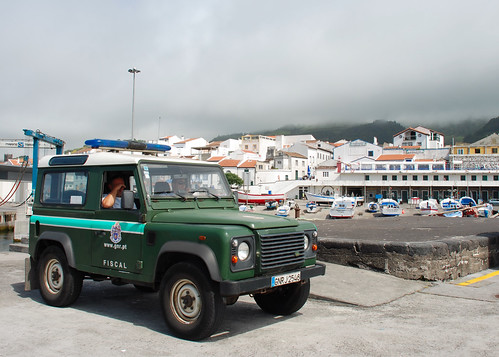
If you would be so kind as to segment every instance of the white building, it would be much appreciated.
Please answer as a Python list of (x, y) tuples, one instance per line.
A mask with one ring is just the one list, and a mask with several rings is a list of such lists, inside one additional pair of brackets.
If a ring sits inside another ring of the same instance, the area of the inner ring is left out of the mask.
[(419, 126), (415, 128), (408, 128), (394, 135), (393, 136), (393, 145), (400, 147), (419, 147), (422, 149), (438, 149), (444, 147), (444, 135), (439, 132)]
[(359, 158), (364, 157), (376, 159), (383, 152), (383, 148), (377, 145), (358, 139), (348, 142), (334, 148), (334, 159), (345, 163), (349, 163)]
[(286, 149), (297, 143), (309, 141), (313, 141), (316, 139), (311, 135), (277, 135), (275, 138), (275, 144), (276, 150), (281, 150)]
[(171, 156), (188, 157), (197, 155), (198, 151), (193, 148), (200, 147), (204, 147), (209, 143), (203, 138), (191, 138), (189, 139), (182, 140), (174, 143), (171, 150)]
[(241, 141), (241, 150), (248, 150), (257, 153), (262, 161), (267, 158), (267, 153), (270, 148), (272, 153), (275, 149), (276, 141), (275, 137), (259, 135), (253, 135), (250, 134), (242, 136)]

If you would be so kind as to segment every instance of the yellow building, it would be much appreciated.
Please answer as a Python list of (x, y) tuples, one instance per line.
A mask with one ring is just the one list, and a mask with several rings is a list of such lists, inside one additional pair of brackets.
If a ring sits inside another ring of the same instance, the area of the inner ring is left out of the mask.
[(499, 154), (499, 135), (494, 133), (474, 143), (470, 144), (461, 144), (453, 146), (452, 154), (457, 155), (484, 155)]

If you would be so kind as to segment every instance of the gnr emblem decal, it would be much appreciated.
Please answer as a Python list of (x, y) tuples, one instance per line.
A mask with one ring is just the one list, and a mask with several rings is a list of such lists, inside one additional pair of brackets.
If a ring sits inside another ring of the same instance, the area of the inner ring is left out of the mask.
[(116, 244), (120, 242), (122, 238), (121, 235), (121, 227), (119, 223), (117, 221), (112, 227), (111, 229), (110, 240), (114, 243)]

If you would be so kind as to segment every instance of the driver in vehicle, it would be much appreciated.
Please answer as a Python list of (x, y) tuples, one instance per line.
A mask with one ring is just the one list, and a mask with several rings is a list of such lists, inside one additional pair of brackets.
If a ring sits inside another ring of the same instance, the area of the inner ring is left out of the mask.
[[(126, 187), (124, 178), (121, 176), (116, 176), (109, 182), (108, 187), (110, 191), (109, 194), (104, 195), (102, 199), (102, 204), (101, 202), (103, 208), (114, 208), (121, 209), (121, 198), (123, 191)], [(136, 209), (135, 203), (133, 208)]]

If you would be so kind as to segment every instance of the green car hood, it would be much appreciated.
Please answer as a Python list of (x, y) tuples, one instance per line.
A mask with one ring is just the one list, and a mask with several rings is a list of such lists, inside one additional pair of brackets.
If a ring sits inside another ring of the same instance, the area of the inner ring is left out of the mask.
[(291, 219), (264, 214), (242, 212), (235, 210), (226, 210), (215, 209), (211, 210), (179, 210), (159, 213), (152, 218), (152, 222), (176, 223), (191, 224), (205, 224), (228, 225), (240, 225), (245, 226), (251, 229), (266, 229), (271, 228), (294, 227), (298, 226), (298, 221)]

